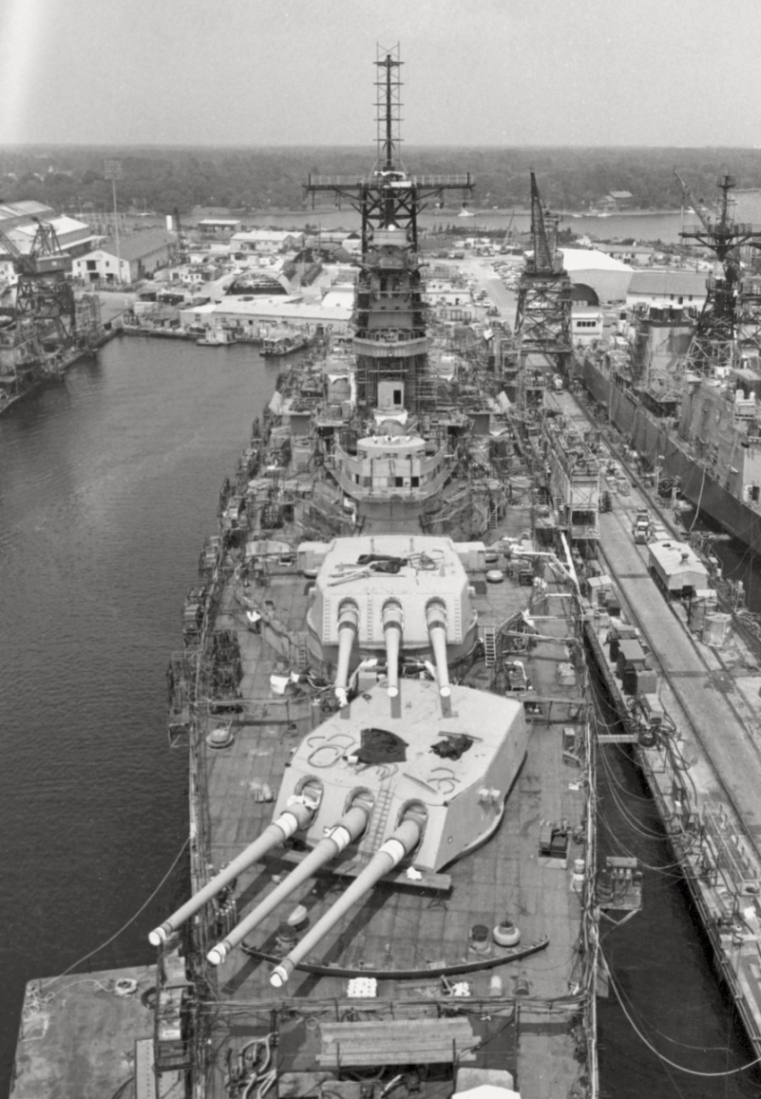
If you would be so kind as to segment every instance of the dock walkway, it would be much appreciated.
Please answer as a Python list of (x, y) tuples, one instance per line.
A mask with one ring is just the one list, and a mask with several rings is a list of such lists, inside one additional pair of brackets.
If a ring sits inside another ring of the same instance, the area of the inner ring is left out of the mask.
[(761, 858), (761, 800), (758, 795), (759, 777), (761, 773), (761, 725), (756, 700), (761, 684), (761, 673), (758, 668), (729, 665), (716, 651), (701, 643), (688, 632), (675, 609), (670, 606), (647, 570), (647, 546), (634, 545), (627, 520), (617, 508), (611, 513), (600, 516), (601, 548), (610, 573), (630, 608), (651, 649), (670, 692), (683, 711), (744, 827), (757, 853)]

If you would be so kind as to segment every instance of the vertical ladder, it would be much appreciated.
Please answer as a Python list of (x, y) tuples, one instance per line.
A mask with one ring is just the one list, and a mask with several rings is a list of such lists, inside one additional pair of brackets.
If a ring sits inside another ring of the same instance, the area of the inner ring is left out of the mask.
[(381, 783), (376, 801), (373, 810), (369, 826), (358, 848), (360, 856), (370, 858), (381, 845), (392, 801), (392, 794), (388, 780)]
[(496, 662), (496, 634), (494, 626), (485, 626), (483, 632), (483, 636), (485, 659), (485, 665), (492, 668)]
[(307, 669), (309, 665), (309, 652), (307, 642), (307, 635), (304, 631), (295, 635), (291, 649), (292, 659), (294, 670), (301, 672)]

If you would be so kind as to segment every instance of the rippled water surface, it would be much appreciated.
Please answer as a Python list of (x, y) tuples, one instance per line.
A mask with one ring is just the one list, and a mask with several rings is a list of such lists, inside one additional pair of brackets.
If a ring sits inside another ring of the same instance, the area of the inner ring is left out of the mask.
[[(195, 582), (198, 555), (205, 535), (215, 529), (217, 493), (224, 476), (233, 470), (252, 423), (273, 390), (278, 368), (267, 367), (252, 346), (206, 349), (190, 344), (122, 339), (103, 348), (98, 362), (76, 365), (64, 381), (22, 400), (0, 419), (0, 735), (3, 749), (0, 771), (0, 956), (2, 960), (0, 988), (0, 1093), (6, 1095), (25, 981), (61, 972), (124, 925), (165, 876), (187, 835), (185, 753), (168, 751), (165, 729), (165, 670), (171, 649), (181, 645), (181, 609), (186, 590)], [(145, 937), (188, 881), (185, 858), (155, 900), (116, 942), (91, 960), (93, 969), (151, 960)]]

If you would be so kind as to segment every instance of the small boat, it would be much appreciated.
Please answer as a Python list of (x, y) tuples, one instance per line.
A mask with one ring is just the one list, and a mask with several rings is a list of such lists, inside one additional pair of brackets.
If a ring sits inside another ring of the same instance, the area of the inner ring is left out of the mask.
[(309, 343), (308, 337), (304, 332), (289, 329), (272, 331), (269, 335), (264, 337), (262, 343), (262, 355), (276, 357), (284, 356), (296, 351), (308, 347)]
[(197, 339), (196, 344), (200, 346), (222, 346), (234, 343), (235, 339), (231, 332), (223, 328), (208, 328), (204, 336)]

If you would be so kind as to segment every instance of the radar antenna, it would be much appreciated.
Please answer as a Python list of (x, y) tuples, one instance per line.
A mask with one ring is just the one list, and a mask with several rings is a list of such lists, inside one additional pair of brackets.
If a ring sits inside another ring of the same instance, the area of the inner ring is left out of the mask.
[(418, 254), (418, 216), (429, 200), (454, 189), (464, 197), (473, 190), (471, 175), (410, 175), (400, 161), (401, 83), (399, 76), (401, 64), (398, 46), (393, 49), (378, 48), (376, 89), (377, 159), (368, 176), (309, 176), (304, 190), (312, 197), (322, 192), (330, 192), (337, 200), (346, 199), (361, 216), (361, 255), (354, 320), (354, 348), (357, 358), (357, 402), (365, 412), (380, 406), (389, 385), (394, 385), (399, 406), (414, 414), (423, 412), (431, 390), (425, 314)]
[(732, 364), (740, 350), (740, 343), (749, 343), (758, 348), (761, 335), (761, 316), (758, 311), (758, 288), (746, 287), (739, 251), (743, 245), (761, 247), (761, 228), (735, 221), (732, 212), (734, 204), (730, 193), (736, 186), (736, 179), (725, 173), (717, 182), (720, 196), (717, 208), (713, 209), (704, 201), (696, 199), (679, 175), (675, 172), (684, 194), (699, 220), (699, 224), (686, 225), (679, 235), (684, 239), (695, 241), (709, 250), (721, 266), (718, 272), (710, 275), (707, 280), (707, 296), (685, 359), (685, 367), (708, 374), (713, 367)]

